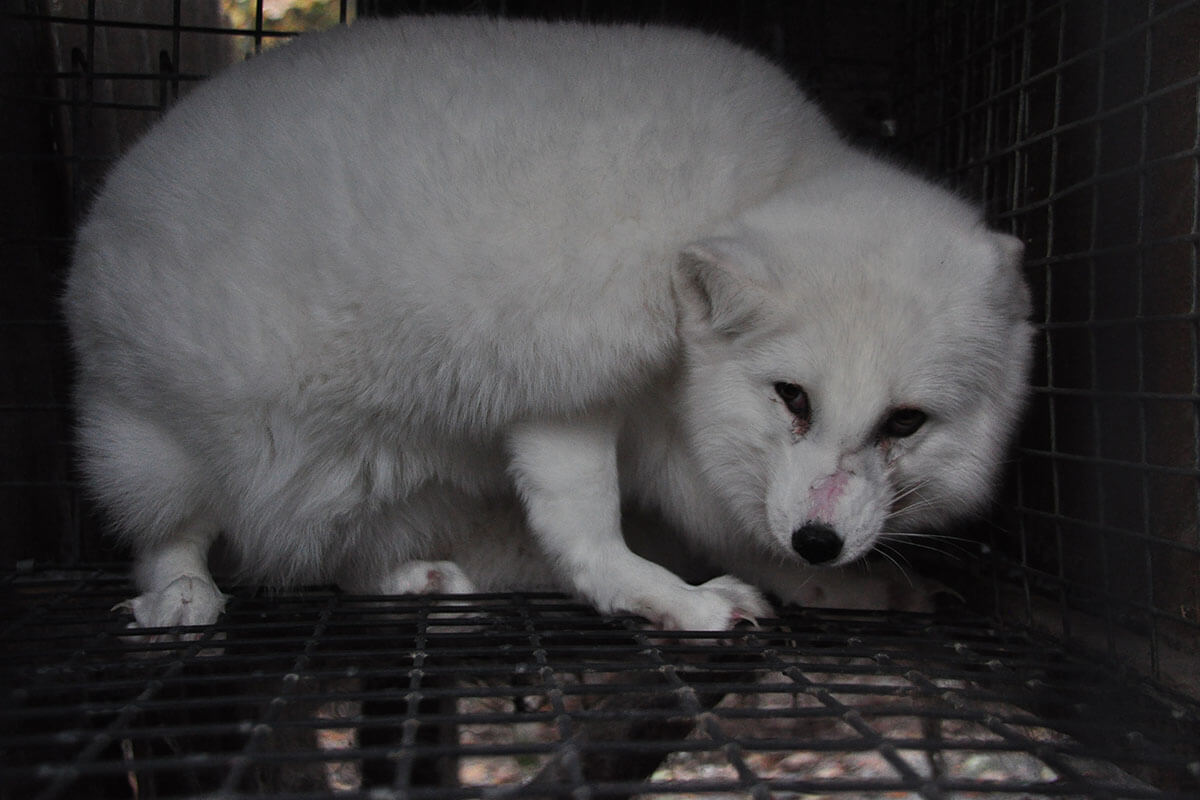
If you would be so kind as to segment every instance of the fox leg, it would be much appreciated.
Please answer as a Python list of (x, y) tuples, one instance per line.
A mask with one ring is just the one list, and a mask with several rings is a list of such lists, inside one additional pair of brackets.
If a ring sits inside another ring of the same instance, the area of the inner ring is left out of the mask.
[(690, 586), (672, 572), (633, 553), (622, 539), (616, 451), (617, 426), (613, 420), (590, 418), (584, 420), (522, 424), (510, 431), (511, 470), (526, 511), (528, 526), (553, 565), (571, 588), (603, 613), (628, 612), (642, 616), (658, 627), (689, 630), (727, 630), (741, 620), (750, 620), (771, 613), (760, 592), (731, 576), (722, 576), (699, 586)]
[(196, 521), (184, 525), (171, 536), (144, 548), (137, 554), (134, 570), (136, 583), (143, 594), (117, 605), (132, 612), (138, 627), (167, 627), (179, 625), (205, 625), (214, 623), (225, 608), (226, 597), (217, 587), (209, 571), (207, 562), (208, 550), (218, 533), (216, 525), (203, 521)]

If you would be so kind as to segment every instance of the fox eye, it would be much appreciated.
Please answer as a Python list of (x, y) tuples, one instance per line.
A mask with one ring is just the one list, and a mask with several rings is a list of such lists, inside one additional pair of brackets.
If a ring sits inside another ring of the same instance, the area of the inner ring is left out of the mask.
[(921, 428), (927, 419), (925, 412), (915, 408), (900, 408), (893, 411), (884, 422), (882, 429), (883, 436), (887, 438), (903, 438), (911, 435)]
[(811, 415), (811, 410), (808, 397), (803, 388), (793, 383), (779, 382), (774, 384), (775, 391), (791, 413), (801, 420), (808, 421)]

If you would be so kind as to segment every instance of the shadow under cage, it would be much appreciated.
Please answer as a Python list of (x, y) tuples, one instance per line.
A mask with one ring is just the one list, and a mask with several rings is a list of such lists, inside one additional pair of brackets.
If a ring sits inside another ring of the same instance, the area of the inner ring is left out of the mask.
[[(1193, 2), (922, 0), (883, 3), (481, 2), (106, 2), (29, 0), (6, 8), (2, 35), (4, 199), (0, 339), (0, 430), (8, 458), (0, 466), (0, 501), (5, 527), (0, 629), (5, 699), (0, 705), (0, 797), (631, 797), (1194, 797), (1200, 789), (1200, 365), (1197, 258), (1200, 181), (1200, 4)], [(1003, 495), (991, 517), (966, 526), (938, 548), (907, 551), (911, 565), (962, 595), (934, 615), (787, 608), (759, 628), (712, 635), (647, 633), (634, 618), (601, 617), (562, 597), (528, 594), (431, 599), (358, 597), (325, 590), (236, 593), (220, 621), (183, 643), (131, 635), (115, 606), (131, 593), (122, 560), (77, 490), (70, 457), (69, 362), (56, 304), (74, 224), (112, 159), (205, 74), (309, 27), (406, 10), (673, 22), (722, 32), (776, 58), (810, 88), (851, 136), (915, 165), (983, 203), (993, 223), (1025, 239), (1040, 342), (1033, 399)]]

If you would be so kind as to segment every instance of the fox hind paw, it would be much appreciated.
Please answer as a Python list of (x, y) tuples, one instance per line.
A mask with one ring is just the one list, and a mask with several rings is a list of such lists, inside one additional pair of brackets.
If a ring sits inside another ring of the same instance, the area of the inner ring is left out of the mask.
[[(129, 624), (129, 628), (164, 628), (182, 626), (201, 626), (214, 624), (224, 610), (227, 598), (209, 578), (191, 575), (182, 575), (161, 588), (118, 603), (112, 609), (127, 611), (133, 614), (134, 622)], [(171, 634), (158, 634), (148, 637), (149, 641), (194, 640), (200, 637), (200, 633), (186, 633), (178, 636)]]
[(412, 561), (399, 566), (381, 580), (378, 585), (378, 593), (383, 594), (409, 595), (414, 594), (466, 594), (475, 592), (475, 586), (458, 565), (449, 561)]

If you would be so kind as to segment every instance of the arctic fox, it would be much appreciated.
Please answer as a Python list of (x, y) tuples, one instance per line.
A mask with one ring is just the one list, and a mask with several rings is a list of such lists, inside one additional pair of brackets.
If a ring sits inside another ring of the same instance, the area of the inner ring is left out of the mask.
[[(218, 537), (240, 580), (280, 585), (333, 581), (351, 591), (394, 593), (559, 587), (607, 612), (634, 612), (660, 627), (718, 631), (771, 612), (761, 592), (803, 601), (810, 565), (843, 566), (868, 552), (885, 534), (937, 525), (981, 508), (1024, 400), (1031, 338), (1019, 240), (987, 229), (978, 212), (957, 197), (849, 145), (781, 70), (743, 48), (698, 32), (649, 27), (427, 18), (369, 22), (303, 39), (230, 69), (193, 91), (115, 166), (80, 232), (64, 305), (79, 363), (77, 393), (82, 465), (90, 488), (134, 550), (140, 596), (129, 603), (140, 626), (211, 623), (224, 607), (207, 562)], [(659, 514), (685, 545), (730, 573), (695, 586), (632, 550), (622, 536), (622, 511)]]

